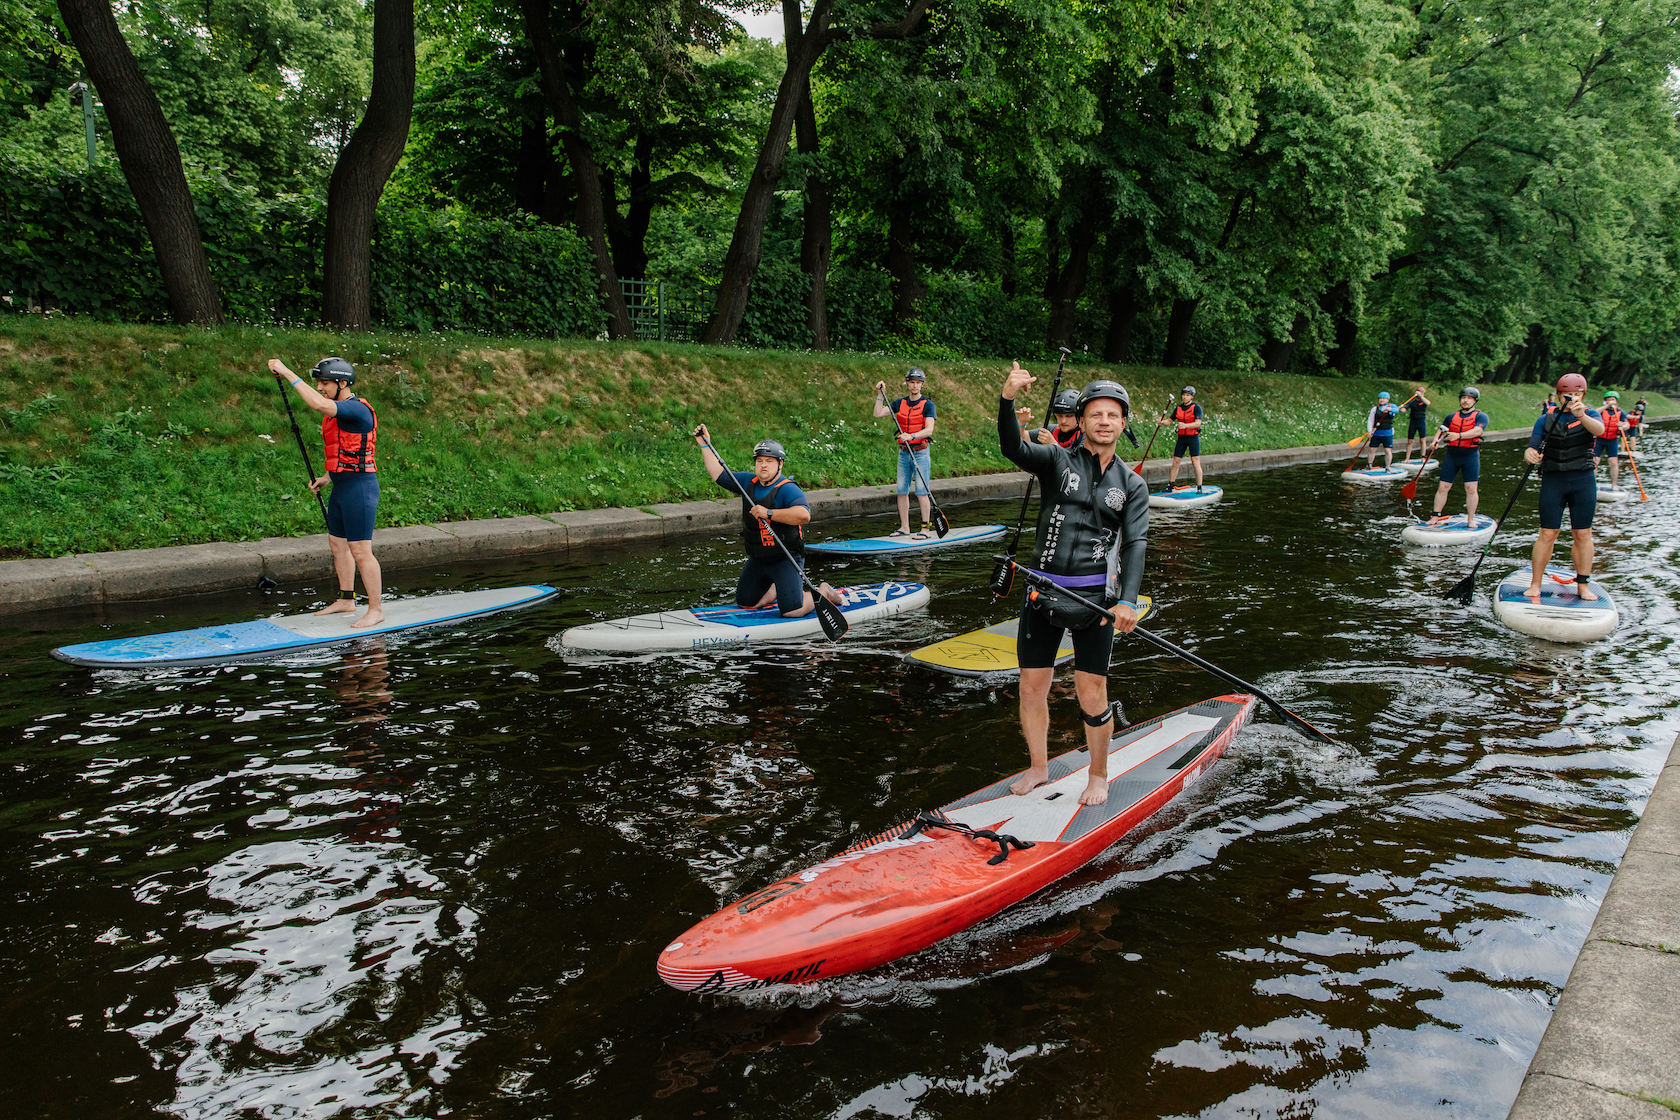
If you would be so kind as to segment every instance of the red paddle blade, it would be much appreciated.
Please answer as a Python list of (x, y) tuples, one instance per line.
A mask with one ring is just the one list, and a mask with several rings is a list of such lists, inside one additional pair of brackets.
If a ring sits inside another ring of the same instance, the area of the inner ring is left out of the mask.
[(1404, 499), (1409, 502), (1416, 498), (1418, 487), (1418, 479), (1415, 477), (1401, 488), (1401, 492)]

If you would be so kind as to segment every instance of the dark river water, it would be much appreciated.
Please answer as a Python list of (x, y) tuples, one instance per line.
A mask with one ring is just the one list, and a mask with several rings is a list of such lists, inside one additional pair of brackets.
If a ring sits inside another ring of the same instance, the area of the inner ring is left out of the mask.
[[(1189, 797), (1077, 875), (949, 942), (875, 972), (733, 1000), (683, 995), (657, 980), (657, 952), (723, 903), (1025, 764), (1012, 689), (962, 682), (903, 665), (906, 650), (1007, 616), (987, 593), (988, 545), (915, 561), (815, 565), (837, 584), (903, 577), (932, 583), (929, 609), (855, 631), (840, 644), (567, 664), (548, 645), (562, 628), (592, 619), (724, 599), (734, 584), (738, 546), (725, 540), (569, 563), (393, 575), (395, 594), (542, 580), (567, 590), (560, 604), (279, 663), (155, 673), (88, 673), (48, 659), (52, 645), (307, 609), (328, 588), (196, 598), (5, 627), (1, 859), (5, 1115), (24, 1117), (662, 1117), (1504, 1116), (1680, 722), (1679, 469), (1680, 435), (1659, 432), (1647, 441), (1646, 502), (1600, 507), (1600, 570), (1624, 612), (1611, 640), (1570, 648), (1515, 635), (1492, 619), (1486, 594), (1533, 540), (1537, 516), (1526, 494), (1481, 572), (1481, 593), (1467, 611), (1439, 598), (1469, 568), (1471, 553), (1404, 547), (1399, 488), (1346, 487), (1329, 464), (1228, 477), (1223, 505), (1153, 517), (1148, 577), (1158, 631), (1273, 692), (1344, 745), (1308, 743), (1264, 710)], [(1132, 640), (1119, 643), (1111, 686), (1138, 719), (1227, 691), (1221, 682)], [(1516, 444), (1485, 450), (1486, 513), (1499, 514), (1518, 468)], [(1052, 697), (1052, 750), (1083, 742), (1067, 672)], [(956, 508), (956, 523), (1013, 519), (1015, 502)], [(884, 520), (817, 525), (840, 536), (885, 528)]]

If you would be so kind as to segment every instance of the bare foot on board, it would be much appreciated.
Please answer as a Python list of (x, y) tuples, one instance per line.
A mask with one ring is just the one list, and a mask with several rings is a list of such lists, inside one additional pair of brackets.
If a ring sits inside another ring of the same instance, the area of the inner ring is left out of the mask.
[(844, 598), (841, 590), (833, 587), (825, 581), (820, 584), (818, 589), (823, 598), (832, 604), (838, 606), (843, 605)]
[(1576, 591), (1579, 598), (1585, 601), (1596, 601), (1600, 598), (1597, 594), (1593, 592), (1588, 584), (1578, 584), (1576, 586)]
[(1095, 805), (1104, 803), (1108, 798), (1108, 783), (1106, 777), (1090, 776), (1086, 790), (1080, 795), (1080, 805)]
[(1047, 767), (1031, 767), (1022, 774), (1010, 787), (1011, 793), (1017, 795), (1023, 795), (1048, 782), (1048, 772)]
[(354, 613), (358, 608), (354, 601), (341, 599), (330, 603), (325, 607), (313, 613), (318, 616), (340, 613)]
[(386, 616), (381, 608), (373, 607), (361, 618), (351, 624), (351, 628), (367, 628), (382, 624)]

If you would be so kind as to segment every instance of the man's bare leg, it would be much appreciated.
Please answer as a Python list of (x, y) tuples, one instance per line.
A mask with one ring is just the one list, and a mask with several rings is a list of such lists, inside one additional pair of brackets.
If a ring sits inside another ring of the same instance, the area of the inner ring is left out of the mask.
[(1619, 457), (1609, 457), (1609, 470), (1612, 489), (1619, 488)]
[(1012, 794), (1023, 795), (1048, 781), (1047, 750), (1048, 716), (1048, 697), (1054, 673), (1053, 667), (1040, 668), (1021, 668), (1020, 673), (1020, 718), (1029, 753), (1029, 769), (1010, 787)]
[[(1594, 558), (1594, 544), (1590, 527), (1586, 529), (1572, 529), (1572, 556), (1575, 572), (1579, 575), (1591, 576)], [(1588, 585), (1577, 584), (1577, 590), (1580, 598), (1587, 601), (1595, 601), (1599, 598)]]
[[(1081, 805), (1101, 804), (1107, 800), (1109, 791), (1107, 769), (1109, 748), (1114, 729), (1112, 720), (1096, 727), (1084, 724), (1090, 761), (1087, 787), (1080, 797)], [(1107, 677), (1076, 670), (1074, 676), (1076, 689), (1082, 713), (1098, 714), (1108, 708)]]
[[(329, 535), (329, 545), (332, 555), (339, 588), (353, 590), (356, 572), (356, 561), (346, 538)], [(317, 616), (338, 613), (353, 613), (357, 608), (353, 599), (336, 599), (325, 607), (315, 612)]]
[(1385, 470), (1392, 469), (1392, 447), (1386, 447), (1383, 449), (1385, 458)]
[(909, 494), (898, 494), (897, 499), (898, 510), (900, 515), (900, 528), (908, 535), (911, 531), (909, 520)]
[(1170, 491), (1174, 488), (1182, 460), (1181, 458), (1172, 458), (1169, 470), (1169, 477), (1166, 489)]
[(1479, 501), (1478, 495), (1479, 483), (1475, 482), (1465, 482), (1467, 523), (1468, 527), (1473, 529)]
[(352, 555), (356, 569), (361, 576), (368, 599), (368, 610), (364, 616), (351, 624), (353, 628), (365, 628), (375, 626), (383, 622), (385, 617), (382, 607), (382, 574), (380, 566), (373, 553), (371, 540), (348, 542), (347, 551)]
[(1192, 456), (1191, 461), (1195, 475), (1198, 490), (1203, 487), (1204, 474), (1200, 456)]
[(1525, 594), (1528, 598), (1539, 600), (1546, 567), (1550, 561), (1561, 530), (1542, 528), (1532, 550), (1531, 561), (1531, 585)]
[(919, 507), (922, 518), (922, 524), (925, 526), (931, 523), (932, 518), (931, 509), (931, 497), (927, 494), (918, 494)]

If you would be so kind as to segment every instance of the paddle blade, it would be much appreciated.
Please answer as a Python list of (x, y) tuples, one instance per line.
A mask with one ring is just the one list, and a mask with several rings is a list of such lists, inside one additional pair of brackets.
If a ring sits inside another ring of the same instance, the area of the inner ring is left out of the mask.
[(813, 591), (816, 612), (825, 636), (832, 641), (838, 641), (849, 631), (849, 622), (837, 606), (824, 597), (819, 592)]
[(1299, 731), (1308, 737), (1331, 745), (1340, 746), (1339, 742), (1310, 723), (1276, 702), (1265, 697), (1261, 698), (1267, 702), (1274, 712)]
[(1408, 503), (1415, 499), (1418, 487), (1418, 479), (1415, 477), (1401, 488), (1401, 493), (1403, 497)]
[(942, 539), (948, 535), (951, 529), (949, 521), (942, 511), (936, 507), (934, 510), (934, 518), (933, 518), (937, 536)]
[(1464, 606), (1468, 606), (1472, 599), (1474, 591), (1474, 572), (1457, 583), (1444, 594), (1443, 598), (1456, 602)]
[(1357, 446), (1369, 437), (1366, 435), (1361, 435), (1346, 441), (1346, 446), (1353, 447)]

